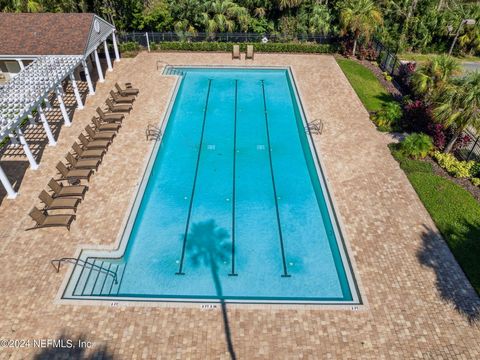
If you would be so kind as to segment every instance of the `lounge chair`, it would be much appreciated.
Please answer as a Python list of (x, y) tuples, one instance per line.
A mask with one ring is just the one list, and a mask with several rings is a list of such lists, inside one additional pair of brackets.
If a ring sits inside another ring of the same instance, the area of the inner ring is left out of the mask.
[(246, 57), (244, 58), (254, 60), (254, 50), (253, 45), (247, 45), (246, 53)]
[(233, 45), (232, 54), (232, 59), (241, 59), (240, 50), (240, 46), (238, 45)]
[(106, 103), (108, 107), (111, 112), (128, 112), (128, 113), (133, 109), (132, 104), (114, 104), (111, 99), (107, 99), (106, 102)]
[(117, 131), (120, 129), (121, 125), (120, 123), (101, 123), (97, 118), (93, 117), (92, 119), (92, 123), (94, 124), (96, 132), (97, 131)]
[(81, 199), (75, 198), (53, 198), (43, 189), (39, 196), (39, 198), (45, 205), (44, 211), (45, 210), (71, 209), (75, 212), (78, 205), (81, 201)]
[(96, 111), (98, 114), (101, 120), (102, 120), (106, 122), (117, 121), (121, 121), (123, 120), (125, 116), (124, 114), (116, 113), (109, 113), (111, 112), (106, 113), (99, 107), (97, 107)]
[(121, 103), (125, 104), (132, 104), (135, 100), (135, 96), (122, 96), (116, 93), (112, 90), (111, 89), (110, 94), (111, 96), (113, 101), (116, 103), (121, 104)]
[(95, 130), (89, 125), (88, 124), (85, 128), (86, 131), (90, 141), (99, 140), (108, 140), (112, 141), (115, 136), (116, 136), (116, 132), (114, 131), (109, 131), (95, 132)]
[(50, 215), (46, 214), (38, 209), (39, 208), (34, 207), (29, 214), (32, 219), (36, 222), (35, 228), (37, 228), (63, 226), (67, 227), (68, 230), (70, 230), (70, 226), (73, 221), (76, 217), (76, 215), (68, 214), (70, 215)]
[(136, 89), (132, 87), (127, 87), (124, 89), (121, 88), (118, 83), (114, 83), (116, 84), (114, 85), (119, 94), (122, 96), (138, 95), (139, 91), (139, 89)]
[(92, 169), (96, 171), (98, 170), (98, 167), (102, 160), (98, 159), (76, 159), (69, 151), (66, 155), (66, 159), (72, 169)]
[(48, 184), (53, 192), (52, 196), (53, 198), (68, 197), (80, 197), (83, 199), (87, 190), (88, 190), (88, 186), (80, 185), (64, 186), (52, 178), (51, 179)]
[(111, 142), (110, 140), (106, 140), (102, 139), (94, 140), (89, 141), (83, 134), (80, 134), (78, 138), (80, 141), (84, 149), (88, 150), (93, 149), (107, 149)]
[(87, 158), (102, 159), (106, 151), (106, 149), (82, 149), (80, 145), (79, 144), (75, 142), (72, 146), (72, 148), (78, 158)]
[(56, 167), (57, 169), (60, 173), (62, 177), (61, 180), (66, 180), (70, 181), (72, 180), (74, 181), (80, 179), (85, 179), (88, 181), (93, 173), (93, 170), (89, 169), (68, 169), (64, 163), (60, 162), (59, 162)]

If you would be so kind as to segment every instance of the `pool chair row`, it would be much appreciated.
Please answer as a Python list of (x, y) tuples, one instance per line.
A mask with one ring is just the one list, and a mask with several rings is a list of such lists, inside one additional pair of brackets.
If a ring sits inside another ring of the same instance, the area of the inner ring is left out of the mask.
[[(92, 117), (92, 122), (85, 127), (85, 133), (81, 133), (69, 152), (65, 156), (65, 162), (60, 161), (56, 166), (59, 173), (59, 179), (52, 178), (48, 183), (49, 191), (43, 190), (38, 197), (43, 204), (41, 211), (35, 206), (29, 214), (36, 224), (33, 228), (63, 226), (70, 230), (71, 223), (75, 220), (77, 207), (84, 198), (88, 188), (82, 181), (88, 182), (93, 174), (97, 172), (105, 154), (119, 131), (126, 114), (130, 112), (138, 90), (128, 84), (122, 94), (117, 88), (117, 92), (111, 91), (112, 99), (106, 99), (107, 110), (102, 110), (99, 106), (96, 110), (98, 117)], [(47, 212), (56, 210), (71, 210), (75, 214), (51, 214)]]

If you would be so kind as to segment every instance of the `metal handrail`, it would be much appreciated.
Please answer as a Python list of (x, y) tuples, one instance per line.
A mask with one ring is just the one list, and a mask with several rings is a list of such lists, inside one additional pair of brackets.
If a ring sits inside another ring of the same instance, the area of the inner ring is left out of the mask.
[(307, 122), (306, 128), (305, 130), (312, 134), (322, 134), (324, 126), (323, 120), (318, 118), (308, 123)]
[[(66, 257), (64, 258), (51, 260), (51, 264), (55, 269), (57, 273), (60, 271), (60, 267), (62, 262), (65, 262), (74, 263), (76, 267), (78, 264), (79, 266), (86, 267), (91, 266), (91, 268), (97, 268), (99, 271), (112, 276), (115, 284), (118, 284), (116, 272), (106, 269), (102, 267), (78, 258), (74, 258)], [(55, 263), (59, 263), (56, 267)]]
[(167, 66), (171, 66), (170, 64), (166, 62), (161, 60), (157, 60), (156, 63), (157, 72), (159, 69), (159, 64), (163, 64), (165, 68)]

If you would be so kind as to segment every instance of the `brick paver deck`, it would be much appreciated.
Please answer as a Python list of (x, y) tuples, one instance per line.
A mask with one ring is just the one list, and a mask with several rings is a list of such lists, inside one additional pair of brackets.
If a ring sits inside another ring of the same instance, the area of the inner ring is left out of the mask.
[[(230, 54), (198, 53), (158, 53), (140, 55), (134, 59), (123, 59), (98, 87), (96, 95), (88, 98), (85, 110), (76, 111), (71, 128), (61, 127), (57, 146), (43, 149), (39, 171), (24, 170), (17, 200), (0, 199), (0, 339), (81, 338), (95, 343), (95, 347), (86, 352), (102, 351), (121, 359), (162, 358), (216, 359), (229, 357), (220, 309), (205, 310), (200, 307), (108, 306), (89, 306), (57, 304), (54, 300), (66, 273), (66, 267), (57, 275), (49, 263), (51, 259), (74, 255), (80, 244), (114, 246), (152, 145), (145, 138), (145, 125), (159, 123), (166, 108), (175, 79), (161, 75), (156, 66), (157, 59), (172, 64), (291, 65), (309, 120), (320, 118), (326, 123), (323, 134), (315, 139), (318, 151), (322, 158), (356, 267), (366, 303), (362, 310), (328, 310), (320, 308), (246, 308), (230, 307), (228, 311), (234, 350), (239, 359), (263, 358), (267, 359), (290, 358), (395, 359), (480, 358), (479, 299), (463, 274), (405, 176), (388, 152), (386, 138), (376, 131), (367, 114), (332, 56), (312, 55), (275, 55), (257, 54), (255, 61), (231, 60)], [(132, 111), (106, 156), (98, 172), (90, 182), (90, 189), (80, 206), (70, 232), (60, 229), (24, 230), (33, 225), (28, 215), (40, 192), (55, 173), (55, 166), (107, 96), (115, 81), (132, 81), (141, 91)], [(31, 348), (0, 350), (0, 359), (30, 357), (42, 350)], [(25, 159), (16, 160), (20, 166)]]

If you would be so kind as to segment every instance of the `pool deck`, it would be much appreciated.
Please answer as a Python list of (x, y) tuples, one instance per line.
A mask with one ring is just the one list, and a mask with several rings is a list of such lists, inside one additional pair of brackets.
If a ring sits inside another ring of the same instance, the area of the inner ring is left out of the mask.
[[(160, 124), (176, 80), (174, 76), (162, 76), (156, 60), (181, 65), (291, 66), (308, 119), (321, 118), (325, 124), (323, 134), (315, 137), (317, 150), (322, 159), (356, 269), (356, 273), (366, 305), (356, 311), (305, 307), (271, 308), (227, 307), (233, 347), (238, 359), (322, 358), (339, 359), (480, 359), (480, 300), (462, 272), (403, 172), (387, 149), (388, 138), (375, 129), (362, 105), (332, 56), (324, 55), (291, 55), (257, 54), (254, 61), (232, 60), (229, 53), (143, 53), (133, 59), (122, 59), (98, 86), (96, 95), (88, 97), (85, 109), (75, 112), (71, 128), (61, 127), (57, 146), (43, 149), (38, 171), (25, 170), (23, 157), (2, 158), (2, 166), (12, 159), (22, 172), (18, 198), (8, 201), (0, 191), (0, 339), (57, 339), (61, 336), (94, 342), (94, 347), (85, 352), (102, 351), (116, 359), (178, 358), (205, 359), (229, 358), (220, 308), (206, 309), (199, 304), (193, 307), (126, 306), (119, 304), (112, 306), (58, 304), (55, 299), (67, 272), (67, 265), (57, 274), (50, 264), (50, 260), (74, 255), (81, 244), (91, 246), (114, 246), (154, 143), (145, 141), (146, 124)], [(56, 175), (55, 165), (65, 154), (107, 96), (115, 81), (130, 81), (142, 91), (97, 173), (92, 178), (85, 199), (80, 205), (70, 231), (55, 228), (24, 231), (33, 225), (28, 213), (33, 205), (40, 205), (37, 197), (50, 178)], [(29, 358), (43, 349), (30, 348), (0, 348), (0, 359)]]

